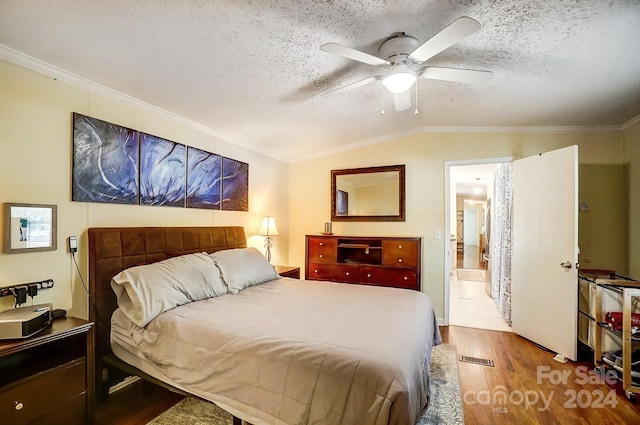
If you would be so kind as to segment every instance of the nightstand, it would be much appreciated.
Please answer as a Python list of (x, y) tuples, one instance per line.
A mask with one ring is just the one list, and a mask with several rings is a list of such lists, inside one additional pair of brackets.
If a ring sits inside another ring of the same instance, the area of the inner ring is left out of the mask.
[(273, 267), (275, 267), (276, 271), (279, 275), (283, 277), (287, 277), (296, 279), (300, 279), (300, 268), (298, 267), (284, 266), (277, 265)]
[(92, 376), (89, 372), (93, 370), (92, 337), (92, 323), (81, 319), (69, 317), (55, 320), (38, 334), (27, 339), (0, 341), (0, 417), (3, 423), (22, 425), (51, 424), (92, 424), (94, 400)]

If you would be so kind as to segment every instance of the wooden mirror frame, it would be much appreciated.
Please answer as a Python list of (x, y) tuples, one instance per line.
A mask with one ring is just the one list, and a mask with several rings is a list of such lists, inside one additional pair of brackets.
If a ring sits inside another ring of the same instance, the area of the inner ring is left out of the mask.
[[(392, 166), (385, 166), (332, 170), (331, 173), (331, 221), (353, 221), (357, 222), (374, 221), (405, 221), (405, 165), (394, 165)], [(382, 172), (399, 172), (399, 203), (397, 215), (359, 215), (355, 216), (343, 215), (336, 215), (336, 209), (337, 177), (343, 175), (348, 175), (374, 173), (379, 173)]]

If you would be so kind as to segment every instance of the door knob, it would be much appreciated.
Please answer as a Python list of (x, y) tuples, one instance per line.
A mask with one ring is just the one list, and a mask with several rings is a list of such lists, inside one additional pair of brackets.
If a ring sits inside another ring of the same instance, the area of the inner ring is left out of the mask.
[(569, 261), (565, 261), (560, 264), (561, 267), (567, 269), (571, 269), (572, 267), (572, 263)]

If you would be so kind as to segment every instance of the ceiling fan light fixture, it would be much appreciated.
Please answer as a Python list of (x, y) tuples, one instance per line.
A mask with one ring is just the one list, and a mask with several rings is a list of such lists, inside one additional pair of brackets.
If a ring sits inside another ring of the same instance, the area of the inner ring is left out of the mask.
[(394, 73), (384, 78), (381, 84), (391, 92), (395, 94), (403, 93), (409, 90), (417, 80), (415, 73), (406, 71), (402, 71), (400, 72)]

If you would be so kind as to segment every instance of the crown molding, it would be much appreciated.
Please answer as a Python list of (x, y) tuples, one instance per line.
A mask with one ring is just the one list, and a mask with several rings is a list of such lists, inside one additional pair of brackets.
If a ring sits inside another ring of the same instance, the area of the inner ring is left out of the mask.
[(623, 127), (612, 125), (610, 126), (527, 126), (481, 127), (427, 126), (368, 139), (357, 143), (349, 144), (308, 156), (293, 159), (289, 162), (295, 162), (304, 161), (324, 156), (343, 152), (358, 148), (412, 136), (418, 134), (441, 134), (454, 133), (495, 134), (516, 133), (520, 134), (567, 133), (592, 132), (621, 132)]
[(637, 116), (622, 124), (621, 128), (622, 130), (626, 130), (638, 124), (640, 124), (640, 115)]
[(267, 152), (258, 150), (254, 147), (240, 141), (233, 140), (207, 126), (161, 108), (100, 84), (58, 67), (20, 52), (0, 43), (0, 59), (20, 67), (27, 69), (68, 84), (79, 87), (92, 93), (121, 103), (171, 119), (187, 127), (201, 132), (252, 151), (283, 162), (289, 162), (283, 157), (274, 155)]

